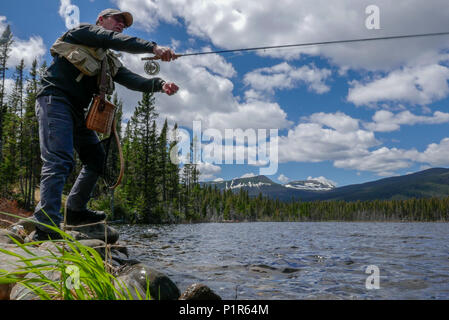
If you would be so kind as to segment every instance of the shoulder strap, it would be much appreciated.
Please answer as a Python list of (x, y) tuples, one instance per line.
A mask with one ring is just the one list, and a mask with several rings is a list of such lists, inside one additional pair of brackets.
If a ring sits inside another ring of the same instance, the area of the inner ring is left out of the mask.
[(105, 100), (105, 96), (108, 90), (108, 81), (107, 74), (109, 70), (109, 65), (107, 61), (107, 57), (106, 57), (102, 60), (102, 64), (100, 77), (99, 90), (100, 97)]

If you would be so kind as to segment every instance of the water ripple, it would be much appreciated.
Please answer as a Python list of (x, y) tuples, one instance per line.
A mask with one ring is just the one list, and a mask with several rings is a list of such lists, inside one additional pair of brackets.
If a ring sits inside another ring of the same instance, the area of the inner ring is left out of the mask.
[[(183, 291), (193, 282), (205, 283), (225, 299), (316, 299), (449, 299), (449, 229), (447, 224), (441, 223), (244, 223), (232, 224), (208, 223), (202, 224), (161, 226), (135, 225), (118, 226), (121, 240), (128, 244), (137, 243), (142, 246), (130, 247), (130, 252), (134, 257), (167, 274)], [(380, 290), (369, 290), (364, 286), (370, 274), (364, 273), (369, 265), (378, 266), (380, 273)]]

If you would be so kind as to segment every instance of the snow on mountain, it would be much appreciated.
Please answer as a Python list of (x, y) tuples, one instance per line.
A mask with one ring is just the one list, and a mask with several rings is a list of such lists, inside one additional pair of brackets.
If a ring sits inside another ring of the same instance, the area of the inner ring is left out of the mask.
[(331, 181), (323, 179), (318, 180), (316, 179), (309, 179), (305, 181), (293, 181), (288, 183), (284, 185), (285, 187), (294, 189), (312, 191), (327, 191), (331, 190), (335, 188), (335, 186)]

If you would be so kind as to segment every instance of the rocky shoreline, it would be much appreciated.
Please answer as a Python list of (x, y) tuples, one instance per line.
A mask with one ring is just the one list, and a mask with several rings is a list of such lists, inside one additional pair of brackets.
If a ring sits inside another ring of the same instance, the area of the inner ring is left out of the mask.
[[(154, 269), (130, 256), (127, 247), (119, 242), (119, 233), (113, 227), (103, 224), (99, 224), (66, 229), (69, 234), (82, 245), (93, 248), (104, 258), (107, 249), (110, 272), (128, 288), (134, 299), (139, 299), (138, 295), (145, 297), (148, 282), (151, 298), (158, 300), (222, 300), (219, 296), (204, 284), (195, 283), (188, 287), (182, 294), (176, 284), (162, 272)], [(31, 242), (35, 231), (35, 225), (31, 219), (23, 219), (13, 224), (6, 229), (0, 229), (0, 247), (21, 255), (27, 255), (20, 247), (15, 244), (11, 237), (21, 243)], [(35, 300), (40, 299), (37, 295), (20, 284), (0, 284), (0, 300)], [(59, 252), (54, 242), (44, 242), (39, 246), (27, 247), (34, 255), (45, 256), (50, 252), (55, 254)], [(17, 257), (0, 252), (0, 268), (12, 272), (17, 268), (15, 264), (21, 260)], [(53, 280), (58, 280), (61, 275), (59, 271), (46, 275)]]

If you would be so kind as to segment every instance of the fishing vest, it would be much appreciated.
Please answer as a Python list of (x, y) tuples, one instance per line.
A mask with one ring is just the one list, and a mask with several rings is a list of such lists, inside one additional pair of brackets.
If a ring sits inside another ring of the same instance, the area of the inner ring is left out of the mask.
[(76, 79), (77, 82), (81, 81), (84, 75), (91, 76), (97, 76), (99, 80), (101, 73), (101, 68), (103, 59), (107, 58), (108, 72), (107, 71), (108, 83), (107, 94), (112, 94), (114, 90), (114, 83), (113, 78), (117, 73), (122, 64), (116, 55), (109, 50), (107, 50), (100, 48), (94, 48), (77, 44), (73, 44), (63, 41), (64, 35), (62, 37), (58, 38), (49, 51), (53, 57), (58, 56), (66, 58), (71, 63), (80, 71), (80, 75)]

